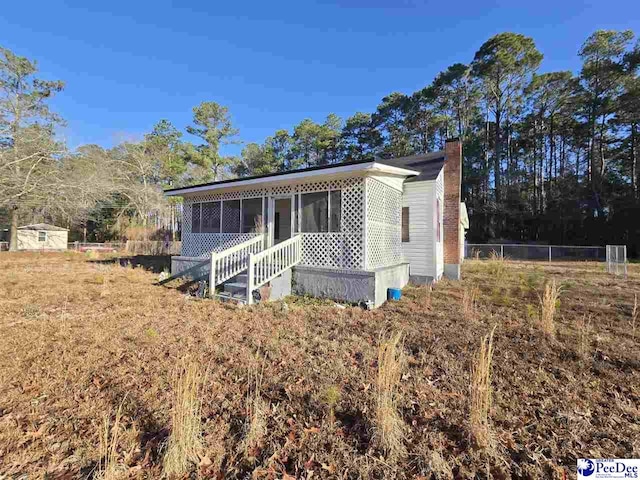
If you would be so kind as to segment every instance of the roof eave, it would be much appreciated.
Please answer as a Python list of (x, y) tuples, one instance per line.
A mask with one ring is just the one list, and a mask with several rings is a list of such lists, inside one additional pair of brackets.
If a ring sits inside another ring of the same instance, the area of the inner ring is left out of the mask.
[(351, 174), (365, 174), (369, 172), (386, 174), (396, 176), (401, 176), (405, 177), (419, 175), (418, 171), (411, 170), (371, 161), (346, 165), (337, 165), (333, 167), (312, 170), (294, 171), (288, 173), (250, 178), (211, 184), (169, 190), (164, 192), (166, 196), (182, 196), (195, 193), (207, 191), (206, 192), (240, 188), (264, 184), (271, 184), (288, 183), (292, 181), (328, 176), (348, 176)]

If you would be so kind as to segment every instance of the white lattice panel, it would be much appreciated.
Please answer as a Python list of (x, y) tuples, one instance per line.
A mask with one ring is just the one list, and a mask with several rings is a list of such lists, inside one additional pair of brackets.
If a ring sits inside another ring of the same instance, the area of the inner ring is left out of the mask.
[(249, 233), (184, 233), (182, 241), (182, 255), (192, 257), (207, 257), (213, 251), (219, 252), (255, 237), (261, 234)]
[(332, 190), (341, 190), (341, 232), (319, 233), (302, 233), (302, 265), (333, 268), (356, 269), (364, 269), (364, 250), (363, 246), (364, 228), (364, 178), (349, 178), (338, 180), (311, 182), (260, 189), (232, 191), (220, 194), (207, 194), (185, 198), (184, 203), (182, 256), (203, 256), (214, 250), (219, 251), (252, 238), (255, 234), (241, 234), (223, 233), (217, 234), (191, 233), (191, 209), (193, 203), (224, 200), (232, 200), (272, 195), (282, 195)]
[(282, 186), (273, 187), (269, 190), (271, 191), (271, 195), (284, 195), (291, 194), (292, 192), (292, 186), (290, 185), (286, 185)]
[(395, 189), (373, 178), (367, 178), (367, 185), (367, 265), (368, 269), (398, 264), (402, 261), (401, 222), (402, 192)]
[(304, 233), (302, 236), (302, 265), (330, 268), (353, 269), (362, 269), (364, 264), (363, 259), (362, 236), (359, 234), (331, 233)]
[(364, 178), (350, 178), (348, 179), (316, 182), (297, 185), (295, 189), (296, 193), (308, 193), (318, 191), (341, 190), (341, 232), (319, 233), (302, 233), (302, 248), (303, 256), (301, 265), (331, 268), (354, 269), (364, 269), (364, 251), (363, 244), (364, 222)]

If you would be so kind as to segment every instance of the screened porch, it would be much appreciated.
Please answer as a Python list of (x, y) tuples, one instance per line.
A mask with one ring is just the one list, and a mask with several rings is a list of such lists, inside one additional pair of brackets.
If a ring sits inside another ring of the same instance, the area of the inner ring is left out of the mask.
[(401, 263), (401, 213), (402, 183), (407, 174), (407, 170), (383, 172), (361, 169), (348, 175), (315, 175), (314, 182), (309, 179), (285, 182), (277, 179), (260, 179), (259, 185), (230, 187), (222, 186), (183, 194), (183, 257), (205, 257), (212, 252), (220, 252), (259, 236), (263, 237), (262, 248), (266, 249), (297, 235), (301, 236), (302, 252), (301, 266), (337, 269), (364, 270)]

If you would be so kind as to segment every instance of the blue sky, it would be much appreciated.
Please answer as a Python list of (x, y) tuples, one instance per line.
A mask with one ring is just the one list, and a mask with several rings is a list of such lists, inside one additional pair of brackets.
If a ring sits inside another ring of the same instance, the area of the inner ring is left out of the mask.
[[(489, 37), (503, 31), (516, 31), (533, 37), (544, 56), (542, 71), (579, 69), (578, 49), (587, 36), (597, 29), (631, 29), (640, 34), (640, 2), (619, 0), (576, 2), (572, 1), (493, 1), (423, 2), (410, 0), (272, 1), (217, 1), (111, 0), (106, 2), (49, 0), (34, 2), (4, 2), (0, 19), (0, 45), (37, 61), (44, 78), (65, 80), (66, 88), (53, 102), (53, 108), (66, 119), (68, 126), (61, 132), (72, 148), (87, 142), (110, 146), (124, 138), (139, 138), (163, 117), (182, 130), (191, 120), (191, 108), (202, 101), (212, 100), (228, 106), (243, 142), (261, 141), (279, 128), (290, 129), (305, 117), (321, 122), (331, 111), (345, 118), (357, 111), (372, 112), (383, 96), (394, 91), (410, 93), (428, 84), (436, 74), (455, 62), (470, 62), (476, 50)], [(224, 153), (236, 153), (240, 147), (231, 146)]]

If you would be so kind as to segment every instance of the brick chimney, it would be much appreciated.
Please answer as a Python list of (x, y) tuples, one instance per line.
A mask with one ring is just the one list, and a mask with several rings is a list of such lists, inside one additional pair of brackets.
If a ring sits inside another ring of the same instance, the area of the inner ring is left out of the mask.
[(456, 280), (461, 279), (461, 251), (459, 230), (460, 226), (460, 215), (462, 168), (462, 146), (459, 138), (446, 140), (445, 147), (444, 180), (443, 234), (444, 266), (444, 275), (448, 278)]

